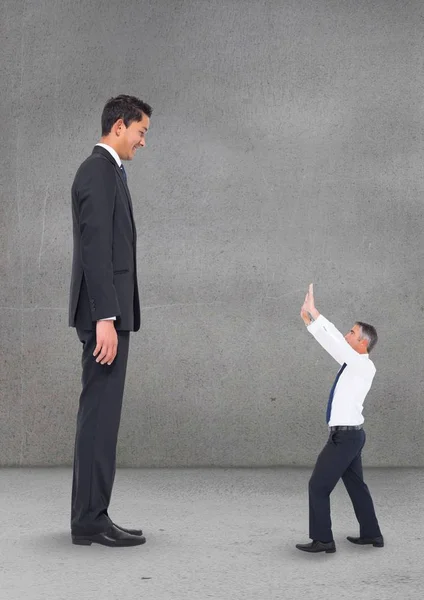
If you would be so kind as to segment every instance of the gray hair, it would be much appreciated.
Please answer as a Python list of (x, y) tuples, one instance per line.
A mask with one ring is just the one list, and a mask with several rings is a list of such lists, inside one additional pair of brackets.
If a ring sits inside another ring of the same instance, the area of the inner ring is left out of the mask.
[(356, 323), (361, 329), (360, 335), (361, 339), (366, 339), (368, 344), (367, 348), (369, 354), (377, 343), (378, 339), (377, 332), (373, 326), (363, 322), (357, 321)]

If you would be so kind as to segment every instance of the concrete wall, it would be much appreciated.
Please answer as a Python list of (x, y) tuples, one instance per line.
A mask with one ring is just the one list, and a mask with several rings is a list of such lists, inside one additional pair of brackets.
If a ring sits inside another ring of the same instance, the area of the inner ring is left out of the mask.
[(139, 236), (139, 275), (143, 308), (141, 333), (133, 335), (119, 445), (119, 464), (130, 466), (197, 465), (311, 465), (325, 438), (325, 404), (338, 366), (307, 333), (298, 315), (308, 282), (315, 281), (317, 307), (345, 332), (357, 318), (375, 324), (381, 338), (374, 355), (378, 372), (365, 409), (368, 438), (364, 462), (368, 465), (424, 465), (423, 353), (424, 349), (423, 130), (424, 105), (423, 46), (424, 6), (420, 0), (133, 0), (76, 2), (72, 0), (1, 1), (1, 143), (0, 302), (1, 359), (0, 465), (70, 465), (80, 382), (80, 348), (74, 331), (66, 327), (71, 248), (70, 186), (76, 169), (98, 139), (100, 114), (106, 99), (119, 93), (135, 93), (153, 105), (154, 113), (146, 149), (127, 167)]

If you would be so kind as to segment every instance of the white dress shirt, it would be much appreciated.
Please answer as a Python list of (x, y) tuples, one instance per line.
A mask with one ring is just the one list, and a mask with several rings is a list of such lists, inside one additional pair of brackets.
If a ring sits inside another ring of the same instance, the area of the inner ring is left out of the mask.
[(333, 398), (329, 426), (356, 425), (361, 425), (364, 421), (362, 414), (364, 400), (371, 387), (376, 370), (375, 366), (368, 354), (361, 354), (355, 351), (331, 322), (321, 315), (306, 328), (327, 352), (342, 366), (346, 362), (346, 366), (338, 381)]
[[(110, 146), (106, 144), (101, 143), (97, 143), (96, 146), (100, 146), (106, 150), (110, 153), (117, 163), (119, 168), (121, 167), (121, 160), (119, 156), (115, 150)], [(116, 316), (112, 317), (106, 318), (103, 319), (99, 319), (102, 321), (111, 320), (116, 320)]]
[(116, 151), (110, 146), (106, 144), (102, 143), (97, 143), (96, 146), (99, 146), (103, 148), (109, 152), (118, 164), (118, 168), (119, 166), (120, 168), (122, 163), (120, 158)]

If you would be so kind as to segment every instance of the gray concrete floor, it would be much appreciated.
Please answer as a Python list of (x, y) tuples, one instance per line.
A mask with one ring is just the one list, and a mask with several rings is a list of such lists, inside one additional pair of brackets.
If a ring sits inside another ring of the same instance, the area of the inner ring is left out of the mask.
[(332, 495), (332, 513), (337, 552), (332, 555), (307, 555), (295, 549), (295, 543), (308, 541), (307, 486), (310, 469), (214, 469), (118, 470), (110, 514), (119, 525), (140, 526), (146, 531), (147, 545), (134, 548), (112, 549), (96, 545), (81, 547), (71, 545), (68, 527), (71, 469), (2, 469), (0, 473), (0, 599), (5, 600), (126, 600), (143, 598), (150, 600), (245, 600), (304, 599), (322, 597), (362, 600), (417, 599), (423, 597), (424, 575), (424, 474), (422, 470), (366, 470), (366, 478), (374, 498), (378, 516), (386, 541), (386, 548), (357, 547), (346, 541), (345, 535), (357, 534), (357, 524), (347, 495), (341, 483)]

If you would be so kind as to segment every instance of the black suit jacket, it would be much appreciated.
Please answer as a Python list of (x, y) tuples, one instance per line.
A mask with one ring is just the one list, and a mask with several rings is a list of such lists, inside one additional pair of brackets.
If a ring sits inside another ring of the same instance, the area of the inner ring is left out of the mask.
[(73, 241), (74, 244), (69, 309), (69, 325), (83, 329), (93, 329), (98, 320), (114, 316), (118, 317), (115, 324), (117, 330), (128, 331), (137, 331), (140, 326), (140, 311), (136, 259), (136, 232), (133, 215), (131, 197), (123, 175), (112, 155), (104, 148), (96, 145), (91, 156), (84, 161), (76, 173), (72, 188)]

